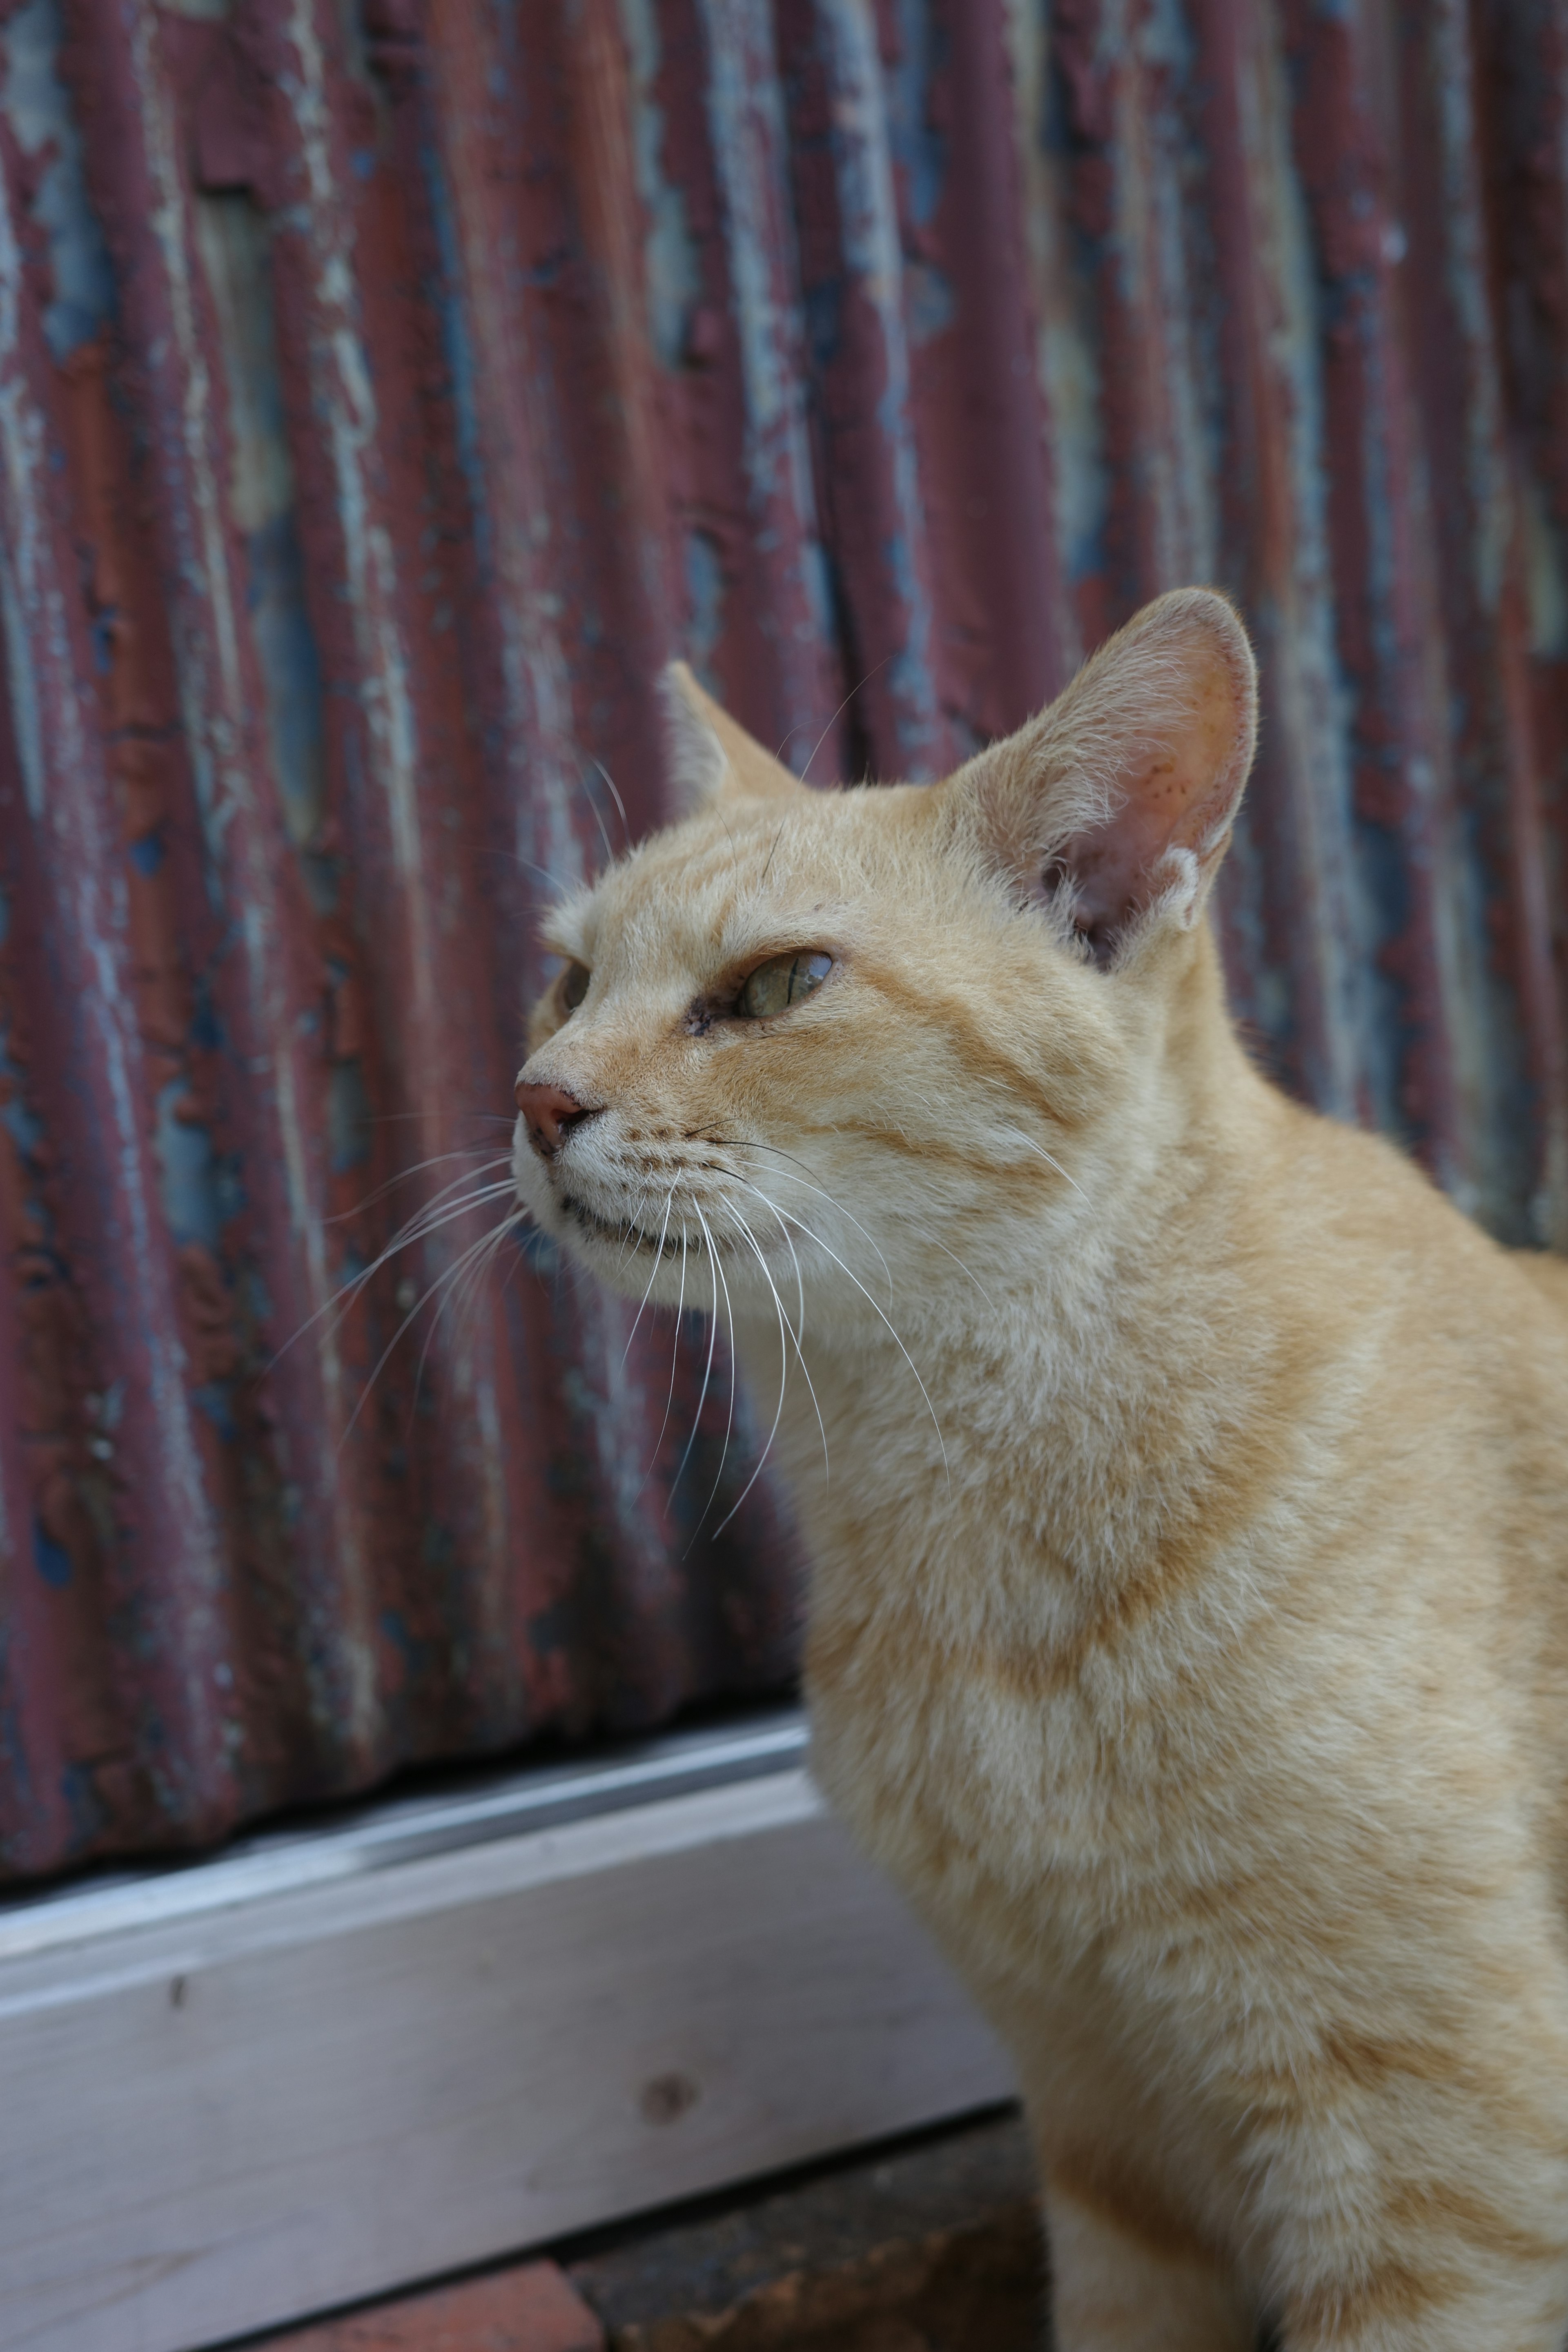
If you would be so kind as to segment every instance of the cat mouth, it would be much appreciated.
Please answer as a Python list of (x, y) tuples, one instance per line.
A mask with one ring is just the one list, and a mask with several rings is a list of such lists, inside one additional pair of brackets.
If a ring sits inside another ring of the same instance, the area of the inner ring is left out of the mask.
[(605, 1219), (574, 1196), (567, 1194), (560, 1197), (560, 1208), (583, 1232), (625, 1254), (655, 1253), (662, 1258), (678, 1256), (684, 1247), (689, 1255), (702, 1255), (707, 1244), (701, 1237), (666, 1230), (663, 1235), (650, 1233), (633, 1221)]

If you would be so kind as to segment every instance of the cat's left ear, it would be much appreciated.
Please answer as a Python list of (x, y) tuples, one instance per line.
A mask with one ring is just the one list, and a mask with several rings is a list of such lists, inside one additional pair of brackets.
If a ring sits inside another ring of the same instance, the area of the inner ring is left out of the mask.
[(684, 662), (673, 661), (662, 672), (661, 691), (666, 719), (668, 761), (678, 809), (683, 814), (733, 800), (773, 799), (798, 793), (805, 789), (792, 772), (768, 752), (704, 690)]
[(1094, 655), (1057, 701), (1016, 734), (969, 761), (948, 786), (962, 821), (993, 866), (999, 864), (1026, 900), (1039, 905), (1101, 965), (1125, 961), (1140, 940), (1170, 925), (1189, 929), (1197, 922), (1226, 846), (1257, 741), (1257, 670), (1245, 631), (1230, 603), (1212, 590), (1191, 589), (1166, 594), (1146, 607)]

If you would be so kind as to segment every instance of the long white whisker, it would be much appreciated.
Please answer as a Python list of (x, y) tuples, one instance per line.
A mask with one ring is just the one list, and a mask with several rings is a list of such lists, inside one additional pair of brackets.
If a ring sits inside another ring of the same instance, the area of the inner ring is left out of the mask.
[[(790, 1180), (801, 1184), (827, 1202), (836, 1213), (846, 1218), (867, 1241), (878, 1257), (889, 1284), (890, 1299), (894, 1295), (895, 1287), (888, 1264), (873, 1236), (854, 1214), (842, 1205), (832, 1193), (808, 1178), (793, 1173)], [(779, 1156), (794, 1161), (794, 1156), (774, 1146), (730, 1139), (714, 1139), (727, 1148), (772, 1150)]]
[(414, 1391), (416, 1400), (429, 1352), (443, 1318), (452, 1310), (455, 1334), (460, 1328), (460, 1318), (469, 1299), (477, 1297), (479, 1286), (500, 1245), (521, 1214), (521, 1210), (507, 1218), (465, 1251), (449, 1272), (458, 1276), (437, 1307), (425, 1339), (416, 1370)]
[[(461, 1150), (436, 1154), (396, 1173), (361, 1200), (353, 1208), (322, 1221), (327, 1226), (342, 1223), (360, 1215), (395, 1189), (427, 1169), (458, 1159), (471, 1160), (476, 1153), (485, 1150), (483, 1143)], [(509, 1152), (492, 1157), (478, 1168), (470, 1167), (432, 1196), (425, 1206), (429, 1207), (469, 1178), (485, 1173), (489, 1169), (510, 1164)]]
[(667, 1197), (665, 1212), (653, 1266), (630, 1330), (621, 1361), (624, 1369), (655, 1281), (662, 1265), (665, 1237), (668, 1232), (675, 1189), (673, 1183)]
[(688, 1255), (686, 1225), (683, 1218), (681, 1223), (681, 1270), (672, 1342), (670, 1378), (666, 1407), (658, 1438), (637, 1494), (639, 1497), (655, 1468), (671, 1414), (679, 1360), (680, 1324), (683, 1311)]
[[(800, 1264), (792, 1238), (778, 1209), (772, 1200), (757, 1187), (747, 1184), (746, 1189), (753, 1192), (780, 1224), (781, 1233), (790, 1252), (796, 1276), (798, 1307), (798, 1329), (790, 1331), (796, 1356), (811, 1398), (822, 1437), (825, 1463), (825, 1484), (830, 1475), (830, 1469), (825, 1423), (815, 1389), (803, 1352), (804, 1321), (804, 1286)], [(771, 1283), (771, 1274), (764, 1264), (763, 1270)], [(746, 1228), (748, 1239), (752, 1239), (750, 1229)]]
[[(781, 1328), (781, 1354), (783, 1362), (787, 1364), (787, 1358), (783, 1356), (784, 1336), (786, 1332), (795, 1348), (795, 1356), (805, 1379), (817, 1421), (823, 1446), (825, 1465), (825, 1486), (830, 1478), (829, 1453), (824, 1420), (812, 1380), (804, 1357), (800, 1338), (790, 1326), (763, 1254), (745, 1220), (733, 1211), (742, 1234), (756, 1255), (764, 1277), (773, 1294)], [(775, 1413), (773, 1428), (756, 1470), (731, 1511), (714, 1531), (715, 1537), (740, 1507), (761, 1469), (773, 1442), (773, 1435), (778, 1426), (778, 1413)], [(793, 1243), (773, 1202), (763, 1194), (758, 1194), (778, 1221), (793, 1258), (795, 1255)], [(779, 1412), (782, 1412), (784, 1393), (782, 1379)], [(802, 1295), (801, 1310), (801, 1328), (804, 1329), (804, 1298)], [(795, 1258), (797, 1281), (799, 1276), (799, 1263)]]
[(933, 1244), (950, 1258), (966, 1276), (993, 1313), (998, 1312), (995, 1303), (963, 1259), (923, 1223), (915, 1228), (923, 1240)]
[[(709, 1346), (700, 1391), (690, 1433), (669, 1491), (672, 1496), (685, 1469), (696, 1439), (710, 1383), (717, 1337), (718, 1284), (717, 1266), (710, 1241), (710, 1260), (713, 1276), (713, 1292)], [(693, 1209), (701, 1223), (700, 1210)]]
[[(830, 1206), (854, 1224), (876, 1253), (889, 1281), (890, 1297), (895, 1290), (889, 1265), (868, 1229), (825, 1188), (795, 1172), (787, 1178), (827, 1201)], [(963, 1259), (925, 1225), (919, 1227), (921, 1236), (945, 1254), (959, 1266), (994, 1313), (997, 1311), (995, 1304)], [(727, 1148), (770, 1150), (793, 1162), (795, 1157), (776, 1146), (731, 1139), (714, 1139)], [(756, 1192), (757, 1187), (747, 1184), (747, 1189)], [(735, 1178), (745, 1185), (748, 1180)], [(796, 1263), (797, 1282), (799, 1275), (798, 1259)]]
[(915, 1379), (931, 1418), (938, 1437), (948, 1483), (951, 1487), (951, 1471), (942, 1433), (925, 1384), (904, 1343), (883, 1310), (857, 1276), (820, 1236), (786, 1209), (779, 1212), (797, 1225), (808, 1240), (815, 1242), (847, 1276), (866, 1298), (889, 1332)]
[(638, 1222), (643, 1205), (649, 1196), (650, 1188), (645, 1185), (638, 1195), (633, 1211), (624, 1223), (621, 1253), (617, 1265), (624, 1265), (631, 1250), (638, 1245), (631, 1239), (634, 1234), (642, 1235), (644, 1230)]
[(693, 1208), (707, 1240), (717, 1285), (722, 1287), (730, 1336), (731, 1370), (725, 1434), (713, 1487), (693, 1530), (692, 1543), (720, 1490), (733, 1427), (737, 1388), (737, 1356), (733, 1312), (727, 1284), (720, 1262), (716, 1242), (699, 1204), (694, 1200)]
[(270, 1360), (268, 1369), (272, 1370), (306, 1333), (325, 1317), (337, 1311), (337, 1319), (329, 1328), (329, 1337), (340, 1328), (365, 1286), (394, 1256), (468, 1210), (513, 1189), (510, 1179), (485, 1186), (448, 1206), (442, 1214), (431, 1216), (428, 1206), (395, 1235), (369, 1265), (349, 1282), (339, 1286), (286, 1340)]
[(429, 1300), (462, 1270), (472, 1255), (493, 1237), (488, 1232), (466, 1251), (431, 1284), (405, 1317), (384, 1349), (366, 1382), (339, 1442), (340, 1447), (347, 1442), (380, 1375), (399, 1340)]
[(629, 847), (630, 838), (629, 822), (624, 802), (607, 769), (601, 761), (595, 757), (593, 763), (613, 797), (622, 822), (624, 837)]
[(615, 854), (605, 827), (592, 792), (585, 789), (585, 795), (605, 848), (607, 864), (611, 866), (615, 865)]
[(362, 1284), (392, 1258), (486, 1202), (516, 1192), (510, 1175), (489, 1182), (442, 1206), (433, 1203), (402, 1228), (356, 1281)]
[(755, 1185), (742, 1176), (736, 1176), (736, 1182), (755, 1195), (783, 1234), (783, 1244), (790, 1254), (790, 1264), (795, 1269), (795, 1346), (799, 1353), (799, 1336), (806, 1326), (806, 1285), (799, 1266), (799, 1257), (795, 1252), (795, 1238), (775, 1207), (760, 1185)]
[(1089, 1196), (1054, 1156), (1025, 1136), (1016, 1135), (1013, 1139), (1023, 1144), (1024, 1148), (1034, 1152), (1048, 1165), (1076, 1192), (1088, 1202)]
[(730, 1213), (756, 1256), (773, 1297), (778, 1320), (781, 1355), (781, 1385), (772, 1426), (752, 1474), (736, 1502), (714, 1529), (711, 1539), (715, 1540), (739, 1511), (764, 1467), (783, 1413), (786, 1390), (788, 1356), (786, 1342), (787, 1325), (781, 1300), (762, 1251), (744, 1219), (731, 1207)]

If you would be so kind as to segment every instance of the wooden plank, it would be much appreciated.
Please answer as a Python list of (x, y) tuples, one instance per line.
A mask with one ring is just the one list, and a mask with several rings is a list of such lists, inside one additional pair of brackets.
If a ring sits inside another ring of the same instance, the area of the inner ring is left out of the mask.
[(1007, 2063), (896, 1899), (854, 1855), (799, 1768), (353, 1872), (310, 1867), (297, 1883), (213, 1906), (190, 1871), (183, 1906), (163, 1889), (141, 1925), (117, 1924), (60, 1942), (37, 1907), (0, 1919), (0, 2347), (25, 2352), (181, 2352), (1007, 2095)]

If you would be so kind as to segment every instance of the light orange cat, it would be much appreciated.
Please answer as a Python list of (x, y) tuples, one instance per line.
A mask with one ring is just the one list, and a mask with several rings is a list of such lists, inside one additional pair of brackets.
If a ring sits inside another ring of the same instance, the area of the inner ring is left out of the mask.
[(1235, 1037), (1204, 906), (1251, 761), (1257, 698), (1250, 650), (1228, 604), (1194, 590), (1148, 607), (1040, 718), (937, 787), (805, 791), (679, 672), (679, 760), (695, 807), (551, 919), (565, 971), (535, 1015), (514, 1159), (521, 1201), (611, 1285), (728, 1311), (759, 1415), (792, 1479), (814, 1563), (806, 1661), (816, 1774), (856, 1835), (928, 1919), (1016, 2055), (1044, 2182), (1060, 2352), (1244, 2352), (1267, 2319), (1288, 2347), (1557, 2352), (1568, 2329), (1568, 1264), (1504, 1252), (1384, 1144), (1307, 1114), (1258, 1076)]

